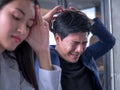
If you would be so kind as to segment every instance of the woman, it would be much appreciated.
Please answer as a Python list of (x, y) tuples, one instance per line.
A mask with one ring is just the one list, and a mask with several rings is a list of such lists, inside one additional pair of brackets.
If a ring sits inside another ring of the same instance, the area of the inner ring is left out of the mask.
[[(50, 55), (49, 48), (49, 27), (47, 22), (42, 19), (41, 12), (39, 8), (37, 0), (0, 0), (0, 89), (3, 90), (59, 90), (60, 88), (60, 78), (61, 70), (59, 67), (51, 65)], [(34, 60), (33, 51), (34, 51), (39, 59), (38, 61), (39, 63), (39, 80), (36, 80), (36, 77), (34, 67)], [(60, 8), (58, 6), (58, 8), (56, 10)], [(55, 80), (51, 79), (54, 78)]]

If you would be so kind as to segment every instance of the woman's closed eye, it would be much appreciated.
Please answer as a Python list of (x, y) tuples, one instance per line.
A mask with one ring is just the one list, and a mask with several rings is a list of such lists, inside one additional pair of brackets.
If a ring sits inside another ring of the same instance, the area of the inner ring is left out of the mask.
[(12, 14), (13, 19), (18, 20), (18, 21), (22, 19), (21, 18), (17, 16), (13, 15)]
[(27, 28), (30, 29), (32, 28), (32, 25), (26, 25)]
[(33, 20), (30, 20), (26, 26), (28, 29), (31, 29), (33, 25)]

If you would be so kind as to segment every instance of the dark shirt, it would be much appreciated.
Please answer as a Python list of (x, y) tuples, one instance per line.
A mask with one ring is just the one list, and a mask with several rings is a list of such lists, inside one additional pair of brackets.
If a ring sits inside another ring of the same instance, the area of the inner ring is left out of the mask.
[(62, 76), (61, 78), (62, 90), (94, 90), (92, 89), (92, 85), (91, 76), (89, 75), (91, 75), (89, 70), (84, 66), (83, 65), (80, 61), (80, 60), (76, 63), (71, 63), (66, 61), (61, 58), (60, 59), (60, 65), (62, 69)]

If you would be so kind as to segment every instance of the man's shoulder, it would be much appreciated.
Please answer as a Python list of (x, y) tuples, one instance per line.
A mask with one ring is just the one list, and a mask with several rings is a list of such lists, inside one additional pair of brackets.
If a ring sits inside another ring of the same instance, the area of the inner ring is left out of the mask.
[(59, 56), (55, 50), (55, 45), (50, 45), (50, 52), (52, 64), (59, 65), (60, 65), (59, 58)]
[(50, 45), (50, 49), (55, 49), (55, 45)]
[(55, 45), (50, 45), (50, 53), (52, 54), (56, 53), (55, 49)]

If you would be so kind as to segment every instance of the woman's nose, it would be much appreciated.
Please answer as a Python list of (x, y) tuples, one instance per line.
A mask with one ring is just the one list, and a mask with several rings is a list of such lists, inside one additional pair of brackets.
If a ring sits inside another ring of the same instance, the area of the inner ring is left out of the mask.
[(19, 26), (17, 31), (21, 34), (23, 35), (27, 33), (27, 29), (25, 25), (21, 25)]

